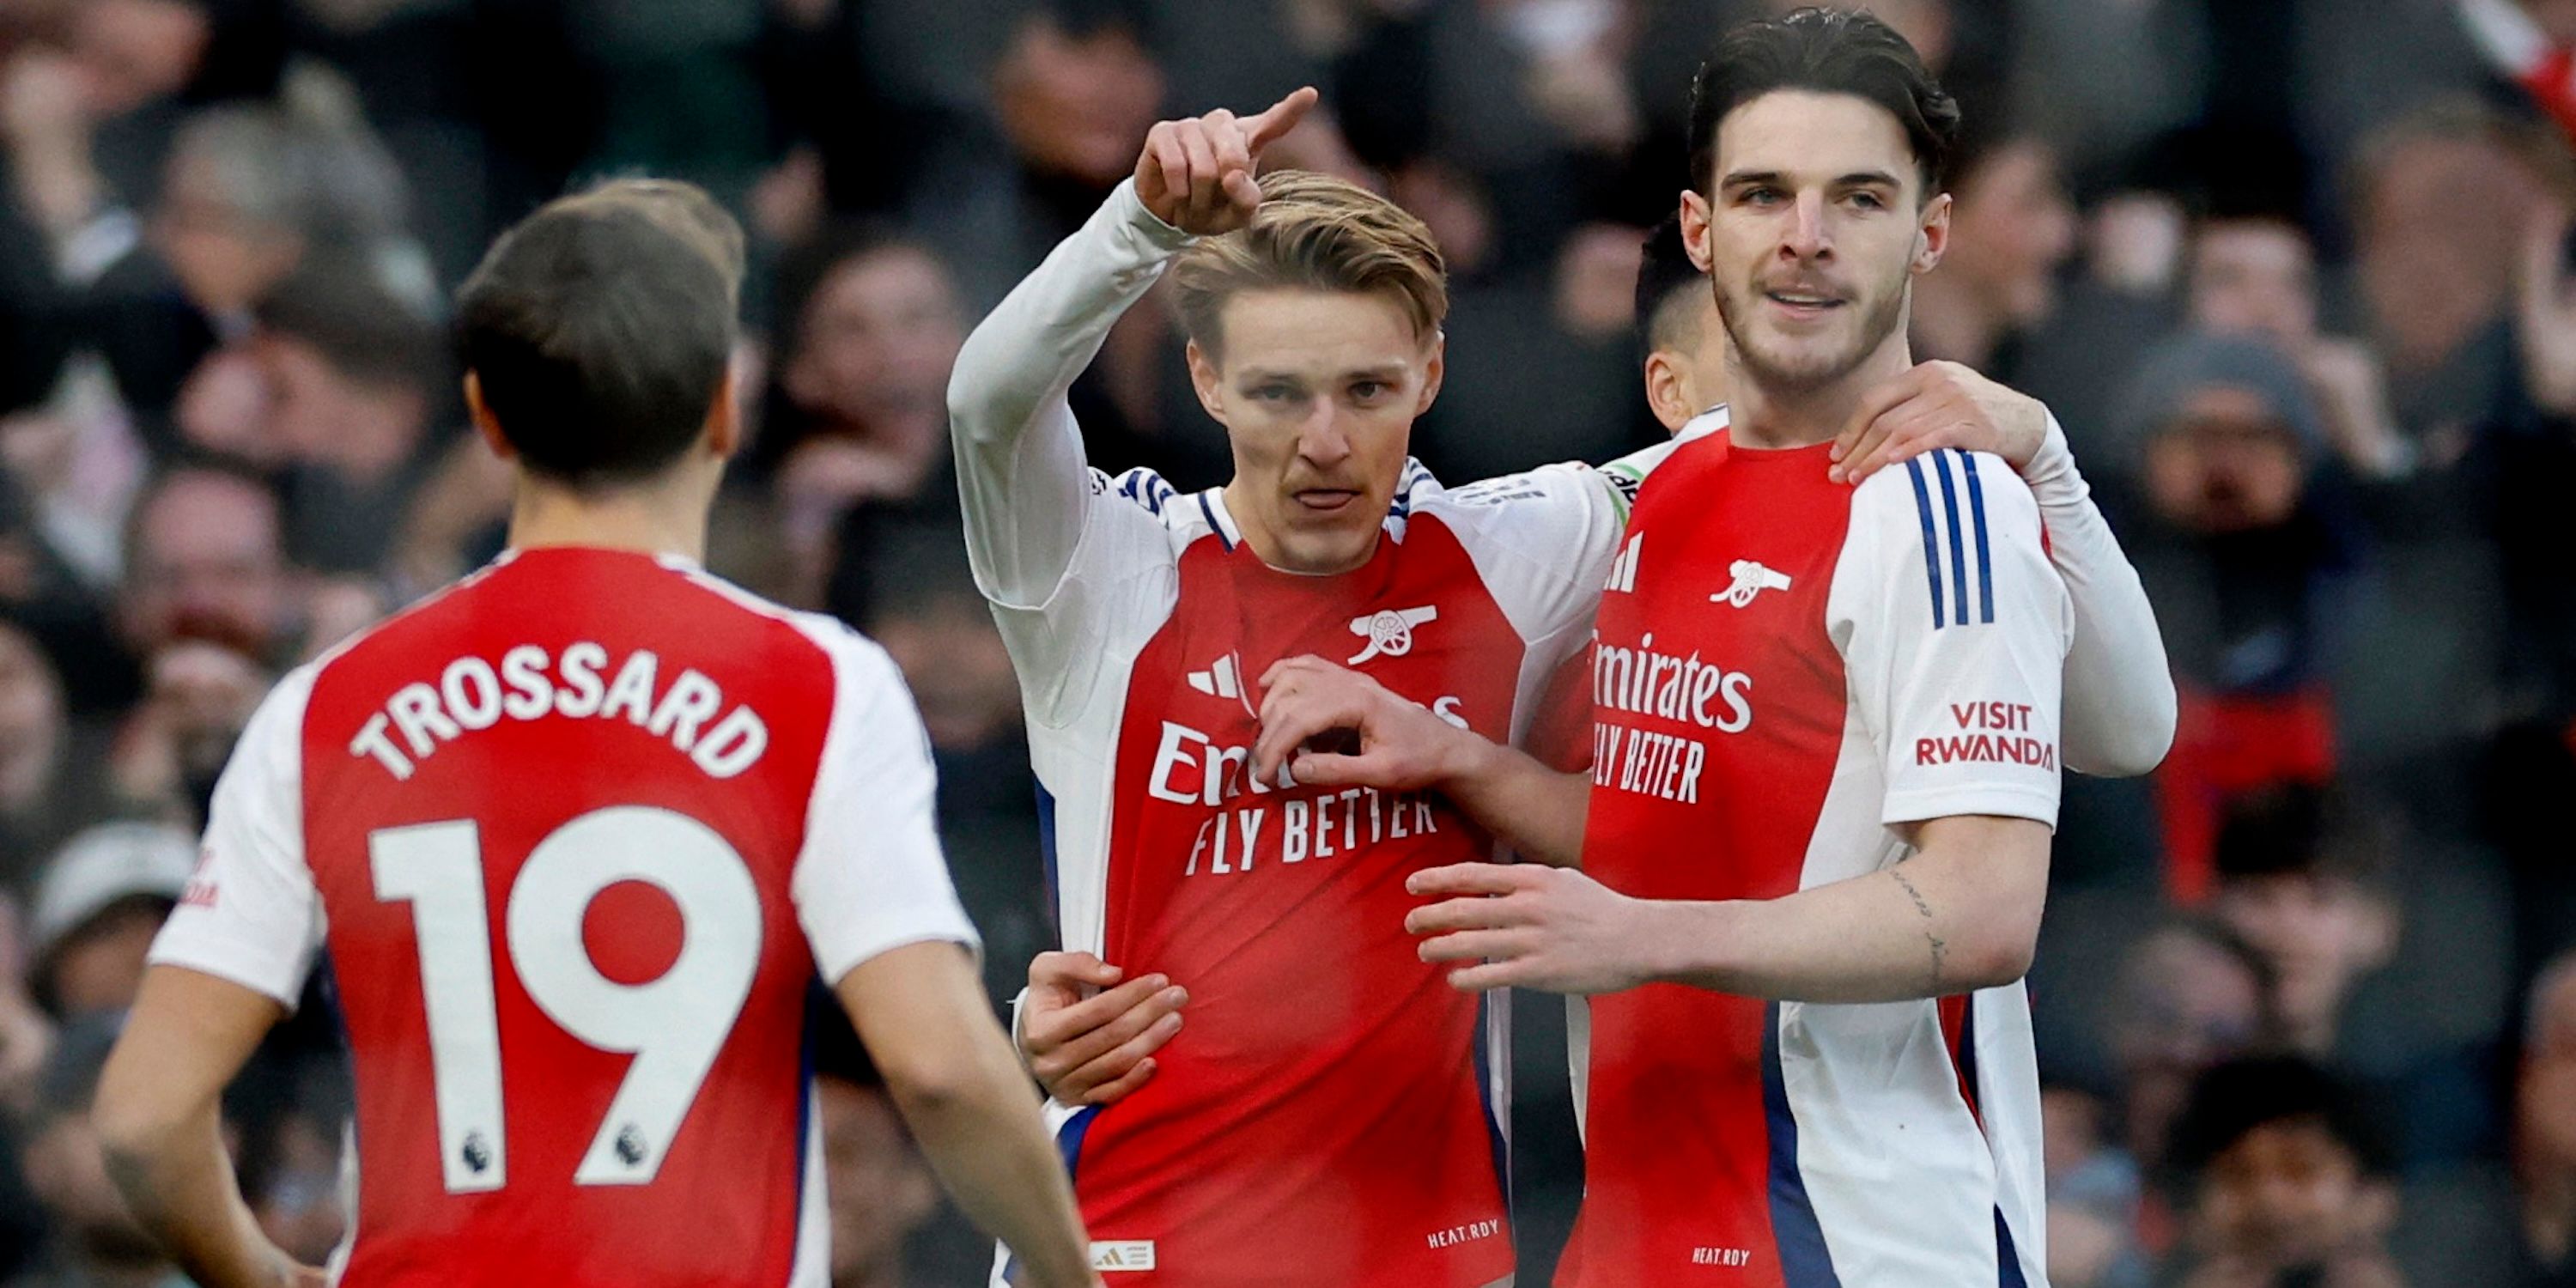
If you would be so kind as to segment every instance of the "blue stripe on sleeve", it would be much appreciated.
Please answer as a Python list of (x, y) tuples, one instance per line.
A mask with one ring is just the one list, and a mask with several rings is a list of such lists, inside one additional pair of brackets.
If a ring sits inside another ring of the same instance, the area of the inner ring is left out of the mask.
[(1932, 453), (1934, 473), (1939, 481), (1943, 504), (1946, 515), (1956, 607), (1956, 619), (1961, 624), (1967, 624), (1970, 619), (1967, 584), (1967, 573), (1962, 529), (1954, 486), (1949, 471), (1937, 451)]
[(1978, 579), (1981, 590), (1981, 621), (1990, 625), (1996, 620), (1991, 572), (1992, 568), (1987, 522), (1980, 478), (1975, 460), (1963, 453), (1960, 460), (1965, 472), (1976, 547)]
[(1917, 503), (1931, 604), (1933, 628), (1940, 629), (1945, 625), (1937, 543), (1934, 533), (1931, 505), (1920, 462), (1918, 458), (1908, 460), (1906, 464)]

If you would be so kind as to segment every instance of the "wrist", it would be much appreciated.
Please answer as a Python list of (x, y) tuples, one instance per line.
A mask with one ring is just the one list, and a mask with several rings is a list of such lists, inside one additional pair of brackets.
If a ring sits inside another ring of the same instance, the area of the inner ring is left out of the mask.
[(1634, 899), (1633, 934), (1628, 937), (1640, 983), (1674, 983), (1719, 990), (1732, 973), (1730, 951), (1739, 936), (1733, 928), (1743, 905), (1738, 901), (1710, 902)]
[(1439, 721), (1445, 732), (1433, 765), (1431, 789), (1453, 797), (1469, 792), (1481, 784), (1490, 784), (1504, 763), (1503, 750), (1499, 745), (1469, 730)]

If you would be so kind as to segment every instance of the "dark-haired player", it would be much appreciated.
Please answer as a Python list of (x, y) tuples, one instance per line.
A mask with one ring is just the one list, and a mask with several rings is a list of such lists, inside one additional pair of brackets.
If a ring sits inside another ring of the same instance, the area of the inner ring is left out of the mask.
[(1913, 278), (1938, 264), (1951, 230), (1942, 179), (1959, 115), (1903, 38), (1869, 15), (1807, 10), (1731, 31), (1700, 75), (1693, 112), (1693, 180), (1680, 220), (1693, 260), (1709, 271), (1730, 348), (1728, 408), (1694, 420), (1641, 488), (1595, 633), (1593, 772), (1575, 780), (1317, 675), (1314, 700), (1275, 693), (1258, 766), (1327, 728), (1356, 727), (1359, 755), (1294, 755), (1298, 780), (1431, 785), (1529, 851), (1560, 853), (1579, 819), (1582, 871), (1468, 864), (1413, 877), (1417, 894), (1449, 897), (1411, 914), (1426, 960), (1458, 963), (1452, 984), (1591, 994), (1584, 1209), (1560, 1282), (1580, 1288), (1707, 1284), (1769, 1288), (1960, 1288), (2043, 1283), (2038, 1095), (2023, 977), (2040, 923), (2067, 721), (2060, 687), (2077, 613), (2045, 545), (2032, 488), (1991, 456), (1939, 450), (1841, 486), (1845, 431), (1923, 396), (1905, 332)]
[(461, 292), (459, 316), (469, 406), (484, 437), (519, 469), (509, 551), (488, 568), (286, 677), (259, 709), (215, 792), (200, 871), (158, 941), (136, 1011), (102, 1080), (97, 1118), (114, 1176), (142, 1219), (206, 1288), (323, 1283), (264, 1239), (240, 1197), (217, 1128), (222, 1089), (302, 990), (318, 949), (331, 954), (356, 1072), (356, 1208), (328, 1281), (352, 1287), (823, 1285), (829, 1277), (818, 1131), (802, 1057), (807, 981), (831, 982), (924, 1148), (971, 1212), (1019, 1251), (1027, 1284), (1095, 1284), (1065, 1180), (973, 968), (974, 933), (953, 894), (932, 826), (932, 772), (914, 705), (883, 651), (827, 619), (780, 610), (700, 571), (709, 506), (738, 434), (731, 377), (741, 233), (701, 192), (681, 185), (628, 181), (553, 203), (501, 238)]

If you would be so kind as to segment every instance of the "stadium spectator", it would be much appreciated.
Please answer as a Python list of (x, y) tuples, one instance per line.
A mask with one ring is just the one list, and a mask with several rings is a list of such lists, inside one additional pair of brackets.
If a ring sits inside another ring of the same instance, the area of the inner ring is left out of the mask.
[(2328, 1070), (2299, 1056), (2248, 1058), (2213, 1067), (2200, 1079), (2174, 1131), (2167, 1159), (2175, 1198), (2184, 1214), (2187, 1270), (2175, 1281), (2183, 1288), (2401, 1288), (2403, 1281), (2384, 1244), (2399, 1205), (2377, 1129), (2350, 1089)]
[(2121, 429), (2133, 442), (2142, 499), (2131, 539), (2178, 677), (2183, 706), (2174, 750), (2159, 776), (2168, 854), (2167, 889), (2186, 904), (2205, 896), (2218, 809), (2228, 795), (2280, 781), (2322, 782), (2334, 766), (2334, 727), (2327, 665), (2332, 637), (2350, 609), (2343, 597), (2354, 554), (2349, 539), (2310, 492), (2309, 479), (2322, 444), (2318, 412), (2295, 366), (2267, 343), (2253, 339), (2186, 334), (2149, 353), (2126, 400)]
[(101, 1144), (91, 1120), (91, 1104), (103, 1065), (116, 1035), (116, 1016), (94, 1015), (66, 1025), (39, 1079), (22, 1162), (30, 1186), (46, 1217), (49, 1233), (34, 1269), (11, 1282), (10, 1288), (104, 1288), (109, 1285), (133, 1285), (137, 1288), (182, 1288), (186, 1283), (152, 1237), (136, 1221), (108, 1177)]
[(207, 639), (264, 659), (293, 656), (298, 615), (284, 551), (281, 508), (274, 494), (256, 477), (224, 467), (184, 466), (161, 476), (136, 502), (128, 539), (127, 573), (120, 589), (116, 616), (127, 647), (144, 659), (182, 639)]
[(816, 1098), (824, 1139), (823, 1166), (830, 1221), (830, 1281), (833, 1288), (901, 1288), (918, 1281), (908, 1272), (907, 1241), (938, 1212), (940, 1197), (936, 1182), (882, 1087), (836, 1075), (817, 1078)]
[(2055, 273), (2076, 248), (2077, 216), (2065, 192), (2055, 153), (2036, 135), (2004, 133), (1979, 146), (1970, 145), (1954, 163), (1949, 189), (1954, 199), (1950, 243), (1938, 268), (1918, 279), (1914, 292), (1913, 335), (1920, 357), (1956, 361), (2013, 380), (2013, 341), (2048, 318), (2056, 304)]
[(2370, 479), (2394, 478), (2412, 471), (2416, 457), (2414, 443), (2402, 436), (2389, 401), (2385, 373), (2372, 346), (2321, 332), (2315, 248), (2306, 231), (2290, 220), (2262, 215), (2205, 220), (2193, 236), (2188, 264), (2188, 323), (2209, 334), (2262, 336), (2298, 364), (2318, 405), (2321, 431), (2339, 459), (2358, 476)]
[(108, 803), (95, 767), (104, 751), (92, 730), (75, 727), (68, 717), (60, 675), (35, 637), (14, 622), (0, 618), (0, 889), (24, 892), (37, 864), (81, 827), (105, 815)]
[(404, 513), (447, 442), (433, 431), (453, 400), (436, 330), (380, 285), (366, 262), (323, 257), (305, 263), (255, 306), (256, 327), (249, 350), (267, 392), (266, 431), (284, 455), (285, 550), (294, 565), (328, 574), (368, 574), (384, 565), (397, 529), (384, 518)]
[(2400, 913), (2384, 885), (2392, 856), (2386, 825), (2313, 788), (2287, 784), (2257, 791), (2228, 804), (2215, 843), (2216, 884), (2212, 912), (2269, 962), (2271, 1006), (2287, 1046), (2321, 1061), (2335, 1057), (2346, 1006), (2361, 979), (2388, 963), (2396, 948)]
[(2065, 1191), (2075, 1207), (2105, 1227), (2104, 1272), (2134, 1249), (2153, 1258), (2169, 1250), (2176, 1236), (2173, 1215), (2146, 1181), (2162, 1166), (2167, 1143), (2197, 1080), (2214, 1065), (2270, 1048), (2278, 1027), (2270, 1005), (2271, 975), (2266, 961), (2222, 924), (2196, 918), (2168, 921), (2149, 932), (2128, 950), (2101, 1018), (2113, 1076), (2107, 1119), (2092, 1150), (2081, 1149), (2079, 1130), (2059, 1138), (2059, 1124), (2075, 1127), (2062, 1111), (2081, 1108), (2082, 1093), (2061, 1088), (2050, 1126), (2052, 1195)]
[(31, 923), (32, 972), (35, 994), (56, 1016), (119, 1015), (131, 1004), (141, 981), (150, 941), (186, 889), (198, 850), (189, 832), (156, 823), (118, 822), (101, 825), (79, 834), (56, 855), (38, 883)]
[(775, 379), (764, 404), (765, 422), (742, 471), (754, 481), (772, 485), (784, 539), (805, 590), (794, 598), (811, 603), (840, 551), (863, 552), (871, 543), (876, 514), (859, 518), (860, 510), (923, 507), (941, 516), (953, 512), (955, 488), (949, 465), (945, 388), (965, 334), (965, 318), (948, 268), (926, 244), (875, 226), (840, 231), (790, 255), (779, 269), (776, 292)]

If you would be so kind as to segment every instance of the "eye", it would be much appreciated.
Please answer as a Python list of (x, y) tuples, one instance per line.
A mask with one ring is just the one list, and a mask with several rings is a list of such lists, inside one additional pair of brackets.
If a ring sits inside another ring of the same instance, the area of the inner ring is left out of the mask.
[(1376, 380), (1362, 380), (1352, 383), (1351, 390), (1353, 397), (1362, 402), (1373, 401), (1388, 390), (1388, 385), (1384, 382)]
[(1779, 189), (1767, 186), (1757, 186), (1743, 190), (1739, 199), (1745, 204), (1759, 206), (1776, 205), (1784, 196)]
[(1855, 192), (1850, 199), (1855, 205), (1864, 210), (1880, 210), (1886, 208), (1886, 204), (1877, 194), (1869, 192)]
[(1276, 402), (1289, 400), (1295, 396), (1294, 388), (1281, 384), (1265, 384), (1254, 388), (1250, 394), (1256, 400)]

